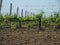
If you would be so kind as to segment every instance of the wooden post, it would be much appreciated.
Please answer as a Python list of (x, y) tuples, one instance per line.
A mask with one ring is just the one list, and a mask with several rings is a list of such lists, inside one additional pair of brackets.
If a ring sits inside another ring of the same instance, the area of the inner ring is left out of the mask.
[(23, 17), (23, 10), (22, 8), (21, 16)]
[(33, 13), (33, 17), (35, 14), (36, 13)]
[(42, 30), (42, 24), (41, 26), (42, 22), (41, 19), (42, 21), (42, 17), (44, 13), (42, 10), (40, 14), (38, 15), (41, 15), (37, 18), (39, 18), (39, 30)]
[(19, 8), (17, 8), (17, 16), (18, 14)]
[(12, 15), (12, 2), (10, 5), (10, 15)]
[(25, 11), (25, 18), (27, 15), (27, 11)]
[(32, 16), (32, 11), (31, 14)]
[[(12, 2), (10, 5), (10, 17), (12, 14)], [(10, 20), (10, 30), (11, 28), (11, 18)]]
[(30, 15), (33, 17), (33, 14), (32, 11)]
[(19, 28), (23, 27), (22, 26), (22, 22), (20, 18), (19, 23)]
[(1, 14), (2, 3), (3, 0), (0, 0), (0, 12)]
[(42, 16), (40, 16), (39, 19), (39, 30), (41, 30), (41, 22)]
[(27, 12), (28, 18), (29, 16), (29, 12)]

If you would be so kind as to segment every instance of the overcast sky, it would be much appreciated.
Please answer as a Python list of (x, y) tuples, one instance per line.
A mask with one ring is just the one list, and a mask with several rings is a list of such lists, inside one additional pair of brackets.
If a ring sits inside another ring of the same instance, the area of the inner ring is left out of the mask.
[(4, 14), (9, 13), (10, 5), (10, 3), (13, 3), (13, 13), (17, 13), (16, 12), (17, 7), (19, 7), (19, 13), (21, 13), (21, 9), (24, 9), (24, 12), (26, 10), (30, 12), (38, 13), (42, 10), (46, 11), (45, 12), (45, 13), (49, 13), (55, 11), (60, 11), (60, 0), (3, 0), (2, 9), (2, 13)]

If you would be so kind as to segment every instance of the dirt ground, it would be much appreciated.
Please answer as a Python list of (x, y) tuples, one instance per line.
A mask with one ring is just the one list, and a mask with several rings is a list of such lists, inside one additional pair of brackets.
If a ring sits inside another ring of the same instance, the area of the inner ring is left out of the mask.
[(51, 30), (50, 32), (50, 30), (40, 31), (36, 29), (32, 29), (30, 30), (22, 28), (23, 29), (12, 30), (8, 29), (0, 30), (0, 45), (60, 45), (60, 30), (54, 31)]

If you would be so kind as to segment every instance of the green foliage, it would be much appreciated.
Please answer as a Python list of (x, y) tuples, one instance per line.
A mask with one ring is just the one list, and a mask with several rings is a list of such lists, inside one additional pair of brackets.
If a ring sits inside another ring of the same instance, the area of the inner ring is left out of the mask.
[(40, 13), (35, 16), (35, 17), (39, 19), (41, 15), (42, 17), (44, 13), (42, 10)]
[(60, 18), (57, 18), (56, 21), (57, 26), (60, 26)]
[(57, 25), (58, 26), (60, 26), (60, 16), (59, 12), (53, 12), (55, 13), (50, 15), (52, 16), (47, 17), (43, 17), (44, 12), (42, 10), (40, 13), (33, 16), (27, 16), (23, 17), (25, 16), (21, 17), (18, 17), (17, 14), (11, 15), (7, 14), (3, 16), (4, 15), (0, 14), (0, 27), (2, 27), (9, 23), (10, 21), (11, 23), (11, 27), (12, 29), (16, 29), (16, 27), (17, 23), (15, 22), (19, 22), (20, 24), (19, 23), (20, 27), (22, 26), (22, 22), (27, 21), (27, 22), (31, 21), (31, 24), (27, 24), (30, 26), (35, 25), (38, 23), (41, 23), (38, 25), (42, 24), (44, 26), (48, 26), (53, 23)]
[(42, 19), (42, 25), (47, 26), (49, 25), (49, 22), (47, 18), (43, 18), (45, 19)]
[(2, 14), (0, 14), (0, 27), (1, 29), (4, 25), (3, 20), (4, 22), (4, 16), (3, 18)]
[(24, 21), (24, 18), (22, 17), (17, 18), (20, 20), (18, 21)]
[(4, 19), (1, 13), (0, 15), (0, 22), (3, 22)]
[(59, 12), (54, 12), (54, 17), (58, 18), (59, 16), (60, 18), (60, 16)]
[(3, 22), (1, 23), (0, 21), (0, 28), (4, 28), (5, 24), (5, 22)]
[(14, 29), (15, 31), (16, 27), (16, 23), (15, 22), (11, 22), (11, 29)]
[(11, 15), (7, 14), (4, 16), (5, 21), (10, 21), (11, 17), (12, 19)]
[(13, 19), (17, 19), (17, 14), (15, 14), (13, 15), (12, 16)]

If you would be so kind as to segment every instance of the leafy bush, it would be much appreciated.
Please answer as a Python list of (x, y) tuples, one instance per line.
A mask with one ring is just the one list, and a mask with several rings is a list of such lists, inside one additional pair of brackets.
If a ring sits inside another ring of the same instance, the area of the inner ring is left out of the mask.
[(16, 27), (16, 23), (15, 22), (11, 22), (11, 29), (14, 29), (15, 31)]
[(56, 21), (56, 25), (59, 26), (60, 26), (60, 18), (57, 18)]

